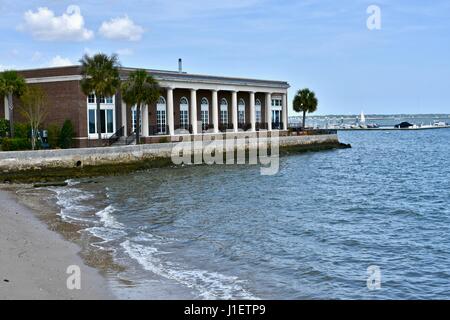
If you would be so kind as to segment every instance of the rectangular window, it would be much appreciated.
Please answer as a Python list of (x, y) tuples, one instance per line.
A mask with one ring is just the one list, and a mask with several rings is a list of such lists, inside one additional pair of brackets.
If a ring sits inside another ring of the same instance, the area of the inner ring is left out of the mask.
[(95, 96), (96, 95), (92, 94), (88, 96), (88, 103), (94, 104), (95, 102)]
[(180, 113), (180, 128), (188, 130), (187, 129), (189, 128), (188, 121), (188, 111), (185, 110), (181, 110)]
[(202, 126), (202, 130), (206, 130), (207, 127), (209, 123), (209, 112), (206, 110), (201, 110), (201, 116)]
[(166, 120), (165, 111), (163, 110), (157, 110), (157, 126), (158, 134), (165, 134), (166, 132)]
[(224, 125), (228, 124), (228, 112), (225, 110), (221, 110), (220, 113), (220, 118), (221, 124), (225, 124)]
[(261, 112), (260, 110), (256, 110), (255, 117), (257, 119), (255, 119), (257, 123), (261, 123)]
[(114, 133), (113, 116), (113, 110), (107, 110), (107, 132), (110, 133)]
[(88, 121), (89, 125), (89, 134), (95, 134), (96, 132), (95, 115), (95, 110), (89, 110), (89, 117)]
[(241, 124), (245, 124), (245, 111), (243, 111), (239, 110), (238, 113), (238, 123)]
[(100, 110), (100, 121), (101, 133), (106, 133), (106, 114), (105, 110)]
[(103, 97), (98, 98), (100, 99), (100, 103), (104, 104), (105, 102), (105, 98)]
[(113, 97), (107, 97), (106, 100), (107, 105), (108, 104), (112, 104), (113, 102)]

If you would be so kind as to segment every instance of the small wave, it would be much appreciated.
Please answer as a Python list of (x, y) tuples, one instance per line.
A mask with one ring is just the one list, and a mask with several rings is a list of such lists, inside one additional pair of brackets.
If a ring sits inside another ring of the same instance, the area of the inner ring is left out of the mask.
[(93, 195), (85, 192), (81, 190), (74, 188), (49, 188), (49, 190), (55, 193), (56, 197), (56, 203), (59, 207), (60, 211), (58, 215), (65, 221), (72, 220), (86, 222), (90, 222), (92, 221), (86, 218), (80, 217), (80, 213), (86, 212), (92, 209), (92, 207), (82, 204), (81, 202), (93, 198)]
[(105, 227), (109, 228), (118, 229), (124, 229), (124, 225), (122, 223), (118, 222), (116, 218), (112, 215), (116, 210), (113, 205), (109, 205), (104, 209), (96, 213), (96, 216), (98, 216)]
[(236, 277), (223, 275), (216, 272), (209, 272), (205, 270), (193, 269), (195, 270), (186, 270), (181, 266), (171, 263), (164, 263), (156, 256), (161, 253), (156, 248), (133, 243), (128, 239), (120, 245), (130, 257), (138, 262), (144, 269), (162, 277), (173, 280), (199, 292), (199, 296), (203, 299), (258, 299), (245, 289), (242, 285), (244, 281), (240, 280)]

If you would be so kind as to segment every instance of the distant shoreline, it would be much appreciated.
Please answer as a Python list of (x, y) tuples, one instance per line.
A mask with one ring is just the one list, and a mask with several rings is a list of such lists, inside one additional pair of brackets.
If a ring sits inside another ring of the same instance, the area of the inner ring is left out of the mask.
[(428, 130), (445, 129), (449, 129), (450, 127), (450, 126), (439, 126), (441, 127), (435, 126), (437, 127), (428, 127), (408, 128), (341, 128), (337, 128), (334, 130), (341, 131), (409, 131)]

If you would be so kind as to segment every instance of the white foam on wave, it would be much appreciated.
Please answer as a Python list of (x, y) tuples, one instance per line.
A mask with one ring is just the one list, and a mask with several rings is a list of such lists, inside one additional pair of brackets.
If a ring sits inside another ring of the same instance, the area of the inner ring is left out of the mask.
[(249, 292), (242, 286), (244, 282), (233, 276), (228, 276), (215, 272), (210, 272), (198, 269), (189, 270), (180, 265), (168, 262), (163, 262), (158, 256), (160, 253), (157, 248), (141, 245), (127, 240), (120, 245), (130, 257), (138, 262), (144, 269), (162, 277), (173, 280), (198, 292), (200, 297), (204, 299), (249, 299), (253, 300), (258, 298)]
[(118, 222), (116, 218), (112, 215), (116, 210), (113, 205), (108, 205), (107, 207), (100, 211), (96, 213), (96, 216), (98, 216), (105, 227), (109, 228), (118, 229), (123, 229), (124, 227), (123, 223)]
[(81, 190), (74, 188), (49, 188), (49, 190), (55, 193), (56, 197), (56, 203), (59, 207), (60, 211), (58, 215), (65, 221), (75, 220), (76, 221), (90, 222), (91, 220), (81, 217), (80, 218), (80, 213), (88, 211), (92, 209), (92, 207), (85, 205), (81, 204), (81, 202), (93, 198), (93, 195), (85, 192)]
[(109, 205), (101, 211), (98, 211), (95, 215), (100, 218), (101, 226), (96, 226), (86, 229), (90, 233), (99, 238), (105, 240), (100, 243), (96, 243), (97, 245), (116, 240), (121, 238), (127, 235), (125, 226), (116, 219), (113, 214), (116, 210), (113, 205)]

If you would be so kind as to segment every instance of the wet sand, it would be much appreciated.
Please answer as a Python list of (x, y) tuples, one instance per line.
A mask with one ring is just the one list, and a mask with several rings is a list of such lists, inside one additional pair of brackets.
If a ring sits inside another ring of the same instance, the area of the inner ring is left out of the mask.
[[(0, 185), (0, 299), (110, 299), (115, 298), (108, 287), (107, 279), (100, 274), (97, 270), (86, 265), (79, 255), (80, 249), (77, 245), (63, 239), (61, 235), (49, 229), (45, 223), (39, 220), (31, 210), (18, 202), (12, 191), (2, 190)], [(79, 266), (81, 273), (81, 290), (68, 290), (67, 285), (67, 280), (70, 276), (67, 272), (67, 268), (74, 265)]]

